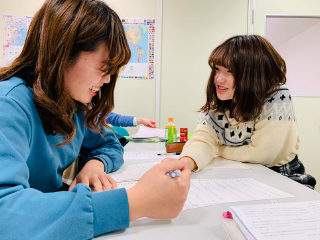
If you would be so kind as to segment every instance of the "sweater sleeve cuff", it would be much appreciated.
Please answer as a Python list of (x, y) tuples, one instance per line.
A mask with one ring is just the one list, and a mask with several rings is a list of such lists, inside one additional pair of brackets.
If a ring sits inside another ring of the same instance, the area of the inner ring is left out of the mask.
[(137, 122), (137, 118), (135, 116), (133, 119), (133, 126), (137, 126), (138, 125)]
[(88, 161), (92, 159), (97, 159), (101, 161), (104, 165), (104, 169), (105, 173), (109, 173), (112, 172), (113, 166), (113, 162), (110, 158), (102, 156), (103, 155), (97, 155), (99, 156), (95, 156), (89, 159), (88, 160)]
[(185, 150), (184, 149), (180, 156), (180, 160), (183, 157), (189, 157), (193, 159), (196, 163), (198, 167), (198, 168), (193, 171), (197, 172), (198, 171), (207, 165), (212, 159), (210, 159), (202, 152), (198, 150), (200, 149), (194, 148), (189, 148)]
[(93, 222), (94, 232), (94, 236), (96, 236), (109, 232), (126, 228), (128, 228), (130, 223), (129, 206), (127, 194), (126, 190), (124, 189), (118, 189), (106, 191), (99, 193), (92, 193), (92, 201), (94, 218)]

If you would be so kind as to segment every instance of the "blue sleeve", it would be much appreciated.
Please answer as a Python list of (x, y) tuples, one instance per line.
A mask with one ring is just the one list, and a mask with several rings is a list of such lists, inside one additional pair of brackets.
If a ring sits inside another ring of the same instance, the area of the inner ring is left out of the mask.
[(104, 164), (105, 168), (105, 172), (108, 173), (115, 171), (122, 166), (124, 162), (123, 158), (123, 154), (124, 150), (114, 132), (110, 129), (102, 127), (102, 136), (94, 132), (89, 129), (87, 129), (82, 145), (80, 153), (85, 157), (88, 161), (92, 159), (97, 159), (101, 160)]
[[(79, 184), (70, 192), (65, 191), (57, 192), (43, 192), (31, 187), (29, 182), (30, 172), (28, 165), (29, 156), (31, 150), (35, 151), (32, 132), (34, 127), (43, 127), (31, 125), (32, 121), (30, 114), (26, 114), (29, 106), (25, 108), (10, 98), (0, 96), (0, 209), (0, 239), (73, 239), (77, 240), (86, 239), (91, 239), (95, 236), (112, 231), (129, 227), (129, 209), (127, 195), (124, 189), (113, 190), (100, 193), (91, 193), (89, 188), (83, 184)], [(53, 179), (42, 179), (41, 184), (46, 184)], [(121, 155), (122, 150), (119, 146), (116, 154)], [(47, 167), (57, 168), (61, 167), (53, 164)], [(37, 171), (48, 171), (45, 169), (37, 169)], [(44, 159), (32, 159), (35, 161), (41, 161)], [(57, 159), (52, 158), (53, 162)], [(38, 152), (43, 149), (37, 149)]]
[(134, 117), (132, 116), (124, 116), (111, 112), (106, 118), (106, 122), (114, 126), (123, 127), (133, 127), (133, 121)]

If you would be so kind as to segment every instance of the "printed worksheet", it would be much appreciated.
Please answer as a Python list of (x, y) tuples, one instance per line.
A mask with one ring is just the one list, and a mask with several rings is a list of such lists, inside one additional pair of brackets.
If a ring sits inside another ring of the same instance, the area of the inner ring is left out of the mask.
[(235, 179), (192, 179), (187, 201), (193, 205), (199, 206), (200, 205), (208, 205), (224, 203), (229, 202), (236, 202), (258, 200), (293, 197), (293, 196), (282, 191), (260, 182), (251, 178), (239, 178)]
[(289, 203), (267, 204), (235, 206), (230, 207), (234, 219), (237, 223), (239, 227), (248, 240), (252, 239), (267, 240), (309, 240), (320, 239), (320, 200), (315, 201), (297, 202)]
[[(184, 210), (213, 205), (230, 202), (236, 202), (258, 200), (293, 197), (293, 196), (289, 194), (267, 185), (251, 178), (239, 178), (237, 179), (191, 179), (191, 183), (190, 188), (188, 195), (187, 200), (183, 209)], [(118, 188), (125, 188), (127, 189), (134, 186), (137, 182), (122, 182), (118, 184)]]

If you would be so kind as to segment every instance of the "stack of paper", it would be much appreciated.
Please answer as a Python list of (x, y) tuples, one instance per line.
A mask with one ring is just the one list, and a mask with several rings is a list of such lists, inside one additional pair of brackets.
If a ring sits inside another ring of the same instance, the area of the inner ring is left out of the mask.
[(134, 138), (130, 136), (125, 136), (126, 139), (131, 142), (149, 143), (155, 143), (163, 141), (165, 141), (164, 139), (160, 138)]
[(165, 129), (153, 128), (146, 127), (142, 126), (141, 125), (138, 131), (135, 135), (132, 135), (132, 139), (151, 138), (156, 138), (165, 139)]
[(163, 159), (167, 157), (175, 158), (179, 158), (179, 155), (171, 155), (167, 153), (164, 151), (137, 151), (135, 152), (125, 151), (123, 156), (124, 160), (139, 159)]
[(237, 223), (239, 227), (248, 240), (253, 240), (257, 239), (266, 240), (311, 240), (320, 239), (320, 200), (315, 201), (286, 203), (255, 205), (234, 206), (230, 207), (234, 219)]

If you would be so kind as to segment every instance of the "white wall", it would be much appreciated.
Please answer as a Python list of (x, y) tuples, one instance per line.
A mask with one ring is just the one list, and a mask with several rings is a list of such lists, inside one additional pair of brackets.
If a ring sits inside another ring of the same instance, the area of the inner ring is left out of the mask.
[[(320, 193), (320, 98), (294, 97), (293, 99), (300, 132), (300, 141), (299, 158), (304, 164), (308, 173), (315, 177), (319, 181), (315, 189)], [(265, 14), (296, 15), (320, 15), (320, 0), (255, 0), (255, 18), (254, 33), (264, 36), (265, 30)], [(287, 82), (291, 81), (288, 77)], [(307, 63), (308, 59), (305, 60)]]
[(164, 128), (167, 122), (168, 117), (173, 117), (178, 128), (183, 127), (187, 127), (189, 132), (193, 132), (196, 127), (199, 113), (197, 112), (205, 103), (205, 91), (210, 72), (208, 64), (208, 58), (213, 49), (228, 38), (234, 35), (247, 33), (247, 0), (201, 0), (197, 1), (191, 0), (163, 0), (162, 70), (161, 89), (161, 98), (160, 127)]
[(288, 81), (287, 85), (289, 88), (293, 96), (320, 96), (320, 62), (319, 58), (320, 54), (320, 17), (318, 20), (319, 23), (312, 26), (304, 30), (304, 31), (277, 45), (275, 47), (282, 57), (285, 59), (287, 67), (287, 77)]

